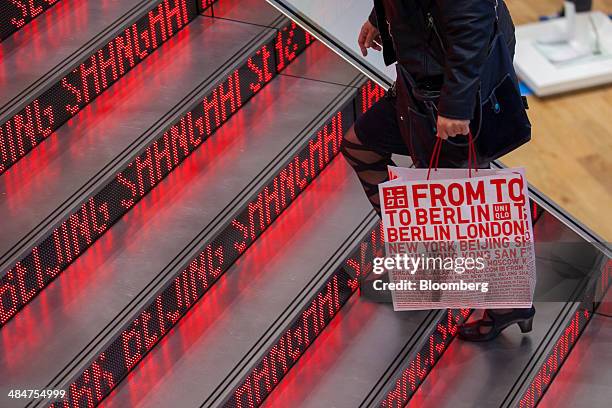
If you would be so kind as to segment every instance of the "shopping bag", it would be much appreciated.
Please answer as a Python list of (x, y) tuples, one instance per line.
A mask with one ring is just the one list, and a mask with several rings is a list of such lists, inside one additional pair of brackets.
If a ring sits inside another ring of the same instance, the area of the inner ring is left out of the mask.
[(420, 169), (389, 167), (390, 181), (379, 185), (387, 265), (389, 281), (385, 289), (390, 290), (395, 310), (411, 310), (453, 308), (531, 308), (536, 278), (532, 220), (528, 203), (528, 187), (523, 168), (500, 169), (481, 169), (470, 172), (465, 169)]

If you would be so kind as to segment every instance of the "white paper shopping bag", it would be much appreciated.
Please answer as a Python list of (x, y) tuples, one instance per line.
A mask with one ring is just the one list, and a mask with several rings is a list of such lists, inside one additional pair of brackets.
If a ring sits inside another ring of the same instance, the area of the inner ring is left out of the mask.
[(389, 268), (389, 285), (396, 310), (407, 310), (441, 308), (498, 308), (531, 307), (535, 283), (535, 256), (533, 238), (532, 220), (528, 203), (528, 188), (523, 168), (474, 171), (470, 178), (466, 169), (440, 169), (431, 172), (431, 178), (427, 179), (428, 169), (409, 169), (393, 167), (389, 169), (392, 180), (379, 186), (385, 242)]

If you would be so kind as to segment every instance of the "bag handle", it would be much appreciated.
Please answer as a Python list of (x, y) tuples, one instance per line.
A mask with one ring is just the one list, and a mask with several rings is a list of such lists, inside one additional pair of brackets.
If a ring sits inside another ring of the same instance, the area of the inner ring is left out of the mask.
[[(478, 163), (476, 151), (475, 146), (475, 139), (470, 131), (468, 134), (468, 174), (471, 179), (472, 175), (472, 168), (474, 168), (475, 172), (478, 172)], [(444, 140), (438, 137), (435, 143), (430, 160), (427, 176), (427, 180), (431, 180), (430, 179), (431, 170), (437, 171), (439, 162), (439, 158), (441, 153), (442, 144)]]

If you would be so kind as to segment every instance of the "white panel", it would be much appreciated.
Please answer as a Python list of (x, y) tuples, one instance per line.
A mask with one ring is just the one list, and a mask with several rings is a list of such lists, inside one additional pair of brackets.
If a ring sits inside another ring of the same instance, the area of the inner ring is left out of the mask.
[[(612, 83), (612, 58), (606, 48), (606, 42), (610, 40), (601, 34), (599, 40), (604, 55), (598, 55), (581, 59), (573, 62), (553, 63), (543, 55), (538, 47), (537, 41), (548, 37), (553, 33), (563, 30), (564, 19), (557, 19), (519, 26), (516, 31), (517, 45), (515, 60), (515, 67), (520, 78), (539, 96), (546, 96), (558, 93), (576, 90), (594, 86)], [(578, 13), (576, 21), (576, 27), (578, 31), (592, 30), (592, 25), (589, 19), (590, 14), (600, 25), (602, 13), (594, 12), (592, 13)], [(607, 27), (599, 27), (598, 31), (602, 33), (607, 32)], [(612, 26), (607, 17), (603, 20)]]

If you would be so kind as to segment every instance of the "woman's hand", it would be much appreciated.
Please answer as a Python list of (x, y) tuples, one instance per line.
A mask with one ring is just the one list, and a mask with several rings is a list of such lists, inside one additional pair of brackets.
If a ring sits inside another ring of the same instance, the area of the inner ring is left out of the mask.
[(379, 31), (375, 26), (368, 21), (363, 24), (358, 39), (358, 43), (361, 50), (363, 56), (367, 56), (367, 48), (371, 48), (378, 51), (382, 49), (380, 45), (381, 40)]
[(437, 136), (445, 140), (449, 137), (454, 137), (458, 135), (467, 135), (470, 130), (469, 128), (470, 120), (461, 120), (446, 118), (439, 115), (437, 121)]

